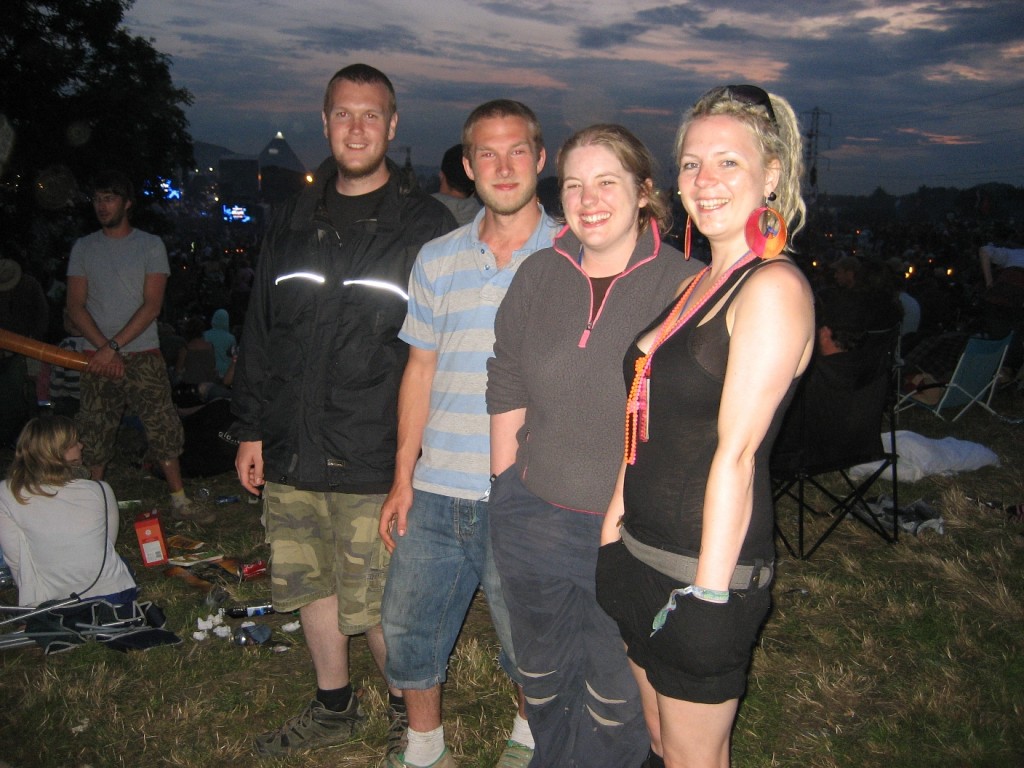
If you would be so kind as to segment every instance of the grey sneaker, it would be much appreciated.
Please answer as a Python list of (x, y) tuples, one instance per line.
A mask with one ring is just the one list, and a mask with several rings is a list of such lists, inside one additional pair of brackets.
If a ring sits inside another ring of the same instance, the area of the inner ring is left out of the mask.
[(513, 741), (509, 739), (494, 768), (528, 768), (533, 756), (534, 750), (526, 746)]
[(327, 709), (317, 700), (312, 700), (300, 714), (291, 718), (280, 728), (257, 736), (254, 742), (255, 751), (262, 756), (280, 756), (301, 750), (343, 743), (361, 730), (368, 719), (361, 709), (357, 697), (353, 695), (349, 706), (343, 712), (334, 712)]
[(399, 753), (389, 754), (385, 763), (385, 768), (458, 768), (458, 764), (453, 757), (447, 747), (446, 747), (440, 757), (428, 766), (415, 766), (405, 761), (404, 753)]
[(217, 516), (215, 511), (191, 500), (187, 500), (182, 503), (172, 503), (170, 506), (170, 515), (173, 520), (180, 521), (194, 522), (203, 525), (211, 525), (216, 521)]
[(393, 705), (389, 704), (388, 709), (389, 725), (386, 738), (386, 756), (404, 752), (408, 743), (408, 715), (406, 705)]

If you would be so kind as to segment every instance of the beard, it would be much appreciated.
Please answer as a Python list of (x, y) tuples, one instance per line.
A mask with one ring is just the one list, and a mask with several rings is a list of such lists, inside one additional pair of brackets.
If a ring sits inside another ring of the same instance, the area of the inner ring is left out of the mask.
[(370, 158), (366, 158), (364, 161), (354, 165), (346, 162), (343, 158), (336, 156), (335, 158), (338, 168), (339, 175), (343, 178), (350, 181), (360, 180), (368, 177), (378, 172), (385, 162), (386, 152), (386, 148), (382, 148), (381, 152), (376, 157)]
[(100, 222), (102, 229), (116, 229), (120, 227), (125, 220), (126, 216), (126, 212), (122, 211), (111, 215), (109, 219)]
[(498, 215), (509, 216), (516, 214), (533, 201), (536, 195), (536, 188), (523, 186), (519, 189), (515, 197), (501, 196), (492, 192), (489, 188), (477, 186), (476, 192), (486, 208)]

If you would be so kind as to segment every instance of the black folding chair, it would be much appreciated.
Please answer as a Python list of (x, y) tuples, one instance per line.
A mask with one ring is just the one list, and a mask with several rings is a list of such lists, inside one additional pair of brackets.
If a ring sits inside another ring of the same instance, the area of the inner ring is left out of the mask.
[[(893, 507), (898, 510), (898, 485), (894, 406), (894, 387), (898, 328), (876, 337), (857, 350), (815, 357), (805, 374), (776, 439), (770, 464), (776, 513), (775, 530), (788, 551), (802, 560), (810, 557), (847, 517), (853, 517), (889, 543), (898, 541), (897, 515), (892, 515), (891, 531), (865, 500), (870, 490), (887, 472), (891, 475)], [(797, 524), (796, 548), (780, 526), (780, 503), (786, 499), (796, 502)], [(806, 514), (833, 517), (830, 523), (809, 548), (805, 547)], [(828, 501), (827, 509), (817, 509), (808, 498), (807, 489), (812, 487)], [(849, 470), (857, 465), (879, 462), (866, 477), (854, 479)]]

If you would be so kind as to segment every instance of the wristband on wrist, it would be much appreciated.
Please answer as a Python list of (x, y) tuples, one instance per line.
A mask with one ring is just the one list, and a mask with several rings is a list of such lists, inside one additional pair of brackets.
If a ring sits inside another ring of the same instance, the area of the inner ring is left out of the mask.
[(727, 603), (729, 599), (729, 594), (728, 590), (714, 590), (697, 586), (692, 584), (689, 588), (691, 593), (695, 598), (709, 602), (721, 604)]
[(666, 604), (657, 612), (652, 623), (651, 637), (661, 629), (667, 620), (669, 613), (675, 610), (678, 597), (689, 595), (706, 602), (721, 604), (727, 603), (729, 599), (729, 590), (712, 590), (694, 585), (690, 585), (684, 588), (672, 590)]

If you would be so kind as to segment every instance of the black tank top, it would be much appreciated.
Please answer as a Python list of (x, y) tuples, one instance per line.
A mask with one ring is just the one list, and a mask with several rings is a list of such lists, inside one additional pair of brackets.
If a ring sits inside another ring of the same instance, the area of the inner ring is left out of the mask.
[[(627, 467), (624, 490), (625, 512), (623, 523), (633, 537), (648, 545), (696, 557), (700, 547), (705, 489), (711, 462), (717, 447), (717, 424), (730, 343), (725, 313), (739, 291), (737, 286), (752, 272), (773, 262), (756, 260), (736, 271), (687, 323), (657, 349), (650, 371), (649, 439), (638, 443), (635, 464)], [(773, 517), (768, 461), (774, 440), (795, 388), (794, 380), (776, 412), (762, 444), (756, 452), (752, 519), (740, 555), (740, 562), (747, 565), (755, 559), (771, 560), (774, 556)], [(635, 361), (643, 354), (634, 342), (623, 363), (628, 388), (633, 381)], [(638, 338), (658, 326), (671, 311), (675, 300)], [(699, 324), (714, 310), (716, 314), (703, 325)]]

